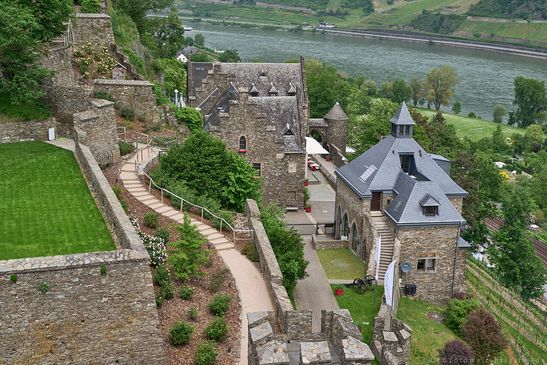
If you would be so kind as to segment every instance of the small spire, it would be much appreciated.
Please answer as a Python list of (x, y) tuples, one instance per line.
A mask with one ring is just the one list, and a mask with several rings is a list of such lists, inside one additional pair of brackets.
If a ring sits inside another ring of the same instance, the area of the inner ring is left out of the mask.
[(296, 95), (297, 92), (295, 87), (291, 84), (293, 83), (289, 83), (290, 87), (287, 93), (289, 96), (293, 96)]
[(251, 90), (250, 88), (249, 92), (251, 95), (252, 96), (257, 96), (259, 93), (258, 89), (256, 87), (254, 81), (252, 84)]
[(277, 95), (278, 93), (278, 92), (273, 83), (272, 81), (271, 83), (271, 87), (269, 91), (269, 94), (272, 95)]

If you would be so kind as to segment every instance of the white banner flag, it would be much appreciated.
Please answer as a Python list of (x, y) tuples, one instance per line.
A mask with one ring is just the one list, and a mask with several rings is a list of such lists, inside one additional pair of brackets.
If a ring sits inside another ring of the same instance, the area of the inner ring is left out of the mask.
[(393, 300), (394, 278), (394, 272), (396, 264), (396, 259), (389, 264), (389, 265), (385, 274), (384, 283), (384, 291), (386, 300), (386, 304), (390, 306), (391, 307), (393, 307)]
[(376, 239), (376, 250), (375, 254), (376, 264), (376, 274), (375, 276), (376, 280), (379, 280), (379, 269), (381, 253), (381, 236)]

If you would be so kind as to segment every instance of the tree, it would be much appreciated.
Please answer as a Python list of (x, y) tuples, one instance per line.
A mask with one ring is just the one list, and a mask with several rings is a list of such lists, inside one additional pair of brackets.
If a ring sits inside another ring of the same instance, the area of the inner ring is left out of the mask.
[(462, 336), (463, 327), (466, 324), (469, 313), (479, 308), (480, 308), (480, 303), (475, 299), (451, 299), (445, 313), (444, 322), (446, 326), (459, 336)]
[(180, 92), (184, 92), (186, 88), (186, 72), (183, 63), (173, 58), (168, 58), (166, 59), (159, 59), (157, 63), (161, 71), (163, 78), (163, 87), (166, 92), (170, 95), (174, 95), (174, 90), (176, 89)]
[(260, 200), (259, 191), (260, 193), (260, 181), (257, 177), (256, 170), (243, 158), (235, 154), (231, 154), (231, 159), (230, 163), (231, 169), (227, 176), (226, 186), (223, 192), (223, 201), (226, 201), (225, 206), (229, 209), (241, 212), (244, 211), (246, 199)]
[(158, 17), (154, 18), (148, 22), (147, 27), (154, 38), (154, 48), (156, 56), (162, 58), (171, 58), (175, 57), (178, 51), (181, 50), (184, 45), (184, 28), (174, 8), (173, 7), (167, 17)]
[[(61, 34), (67, 30), (66, 23), (67, 21), (73, 13), (72, 2), (65, 0), (34, 0), (30, 1), (24, 0), (16, 0), (11, 3), (19, 3), (21, 7), (25, 7), (32, 13), (34, 18), (39, 25), (39, 29), (33, 28), (27, 30), (33, 33), (33, 37), (42, 41), (48, 41)], [(4, 0), (2, 7), (7, 3)]]
[(393, 81), (393, 98), (392, 100), (397, 103), (401, 103), (403, 101), (407, 102), (411, 99), (412, 91), (410, 87), (404, 80), (400, 79)]
[(204, 47), (205, 43), (205, 37), (203, 34), (199, 33), (195, 35), (194, 40), (194, 44), (198, 47)]
[(452, 110), (457, 116), (461, 111), (462, 106), (461, 103), (459, 101), (455, 101), (452, 108)]
[(219, 59), (222, 62), (232, 62), (234, 63), (241, 62), (241, 59), (239, 55), (237, 50), (232, 50), (228, 49), (230, 50), (226, 50), (220, 54)]
[(501, 123), (506, 113), (506, 110), (502, 105), (498, 104), (494, 106), (493, 111), (493, 118), (494, 122)]
[(474, 360), (474, 364), (479, 365), (486, 365), (491, 364), (493, 360), (497, 357), (500, 352), (506, 348), (508, 344), (501, 331), (501, 328), (491, 313), (481, 308), (470, 313), (466, 324), (463, 329), (463, 335), (464, 339), (470, 346), (473, 352)]
[(203, 249), (202, 245), (208, 241), (205, 238), (197, 229), (195, 225), (191, 224), (190, 217), (185, 213), (182, 225), (177, 226), (180, 236), (179, 240), (170, 244), (174, 249), (168, 256), (168, 262), (172, 267), (176, 278), (182, 281), (187, 281), (200, 274), (199, 269), (200, 265), (204, 264), (208, 259), (208, 251)]
[(182, 108), (176, 108), (175, 113), (178, 122), (185, 123), (190, 131), (195, 133), (203, 130), (203, 118), (201, 114), (197, 109), (189, 107)]
[(81, 6), (80, 11), (83, 13), (99, 13), (100, 11), (100, 0), (82, 0), (81, 2)]
[(499, 124), (493, 133), (491, 141), (492, 141), (492, 148), (493, 152), (502, 154), (506, 154), (509, 153), (511, 147), (507, 144), (500, 125)]
[(513, 102), (514, 110), (510, 113), (509, 124), (513, 125), (515, 124), (520, 127), (526, 127), (532, 124), (540, 124), (545, 121), (547, 105), (545, 82), (535, 79), (519, 76), (514, 79), (515, 91), (515, 98)]
[(189, 57), (192, 62), (211, 62), (212, 60), (211, 56), (208, 54), (204, 52), (199, 52), (194, 54), (193, 54)]
[(543, 145), (544, 139), (544, 134), (541, 126), (535, 124), (529, 126), (526, 128), (525, 137), (527, 145), (527, 150), (531, 152), (536, 152), (536, 153), (540, 151)]
[(421, 100), (426, 97), (426, 90), (425, 83), (424, 81), (417, 78), (418, 77), (414, 77), (410, 80), (409, 85), (411, 89), (411, 97), (413, 101), (414, 106), (417, 106), (420, 101)]
[(427, 79), (426, 82), (428, 90), (427, 98), (434, 105), (436, 110), (440, 109), (441, 105), (447, 105), (454, 92), (454, 88), (458, 81), (458, 77), (455, 69), (447, 65), (445, 65), (440, 67), (431, 69), (427, 75)]
[(140, 32), (144, 29), (146, 25), (146, 21), (145, 17), (147, 12), (152, 11), (162, 10), (168, 8), (173, 5), (173, 0), (112, 0), (113, 6), (117, 9), (122, 10), (125, 14), (129, 15), (136, 25)]
[(439, 351), (440, 365), (472, 365), (472, 360), (473, 354), (466, 344), (458, 340), (454, 340), (447, 343), (443, 349)]

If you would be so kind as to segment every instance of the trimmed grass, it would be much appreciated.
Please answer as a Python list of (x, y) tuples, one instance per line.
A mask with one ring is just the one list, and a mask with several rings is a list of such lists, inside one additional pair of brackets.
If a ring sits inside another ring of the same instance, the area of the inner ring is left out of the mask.
[(0, 260), (8, 259), (100, 251), (115, 250), (115, 244), (90, 192), (72, 152), (58, 148), (42, 142), (27, 142), (11, 144), (0, 144), (0, 229)]
[[(490, 121), (459, 116), (443, 112), (443, 114), (448, 124), (453, 125), (456, 129), (456, 133), (460, 138), (469, 137), (471, 140), (476, 141), (486, 137), (492, 137), (493, 133), (500, 124), (503, 133), (506, 137), (510, 137), (513, 133), (525, 134), (525, 129), (508, 126)], [(431, 118), (437, 113), (432, 110), (418, 108), (418, 111), (429, 118)]]
[(487, 22), (469, 20), (465, 20), (456, 31), (461, 32), (465, 32), (471, 34), (479, 33), (488, 36), (494, 35), (503, 37), (523, 39), (529, 41), (546, 42), (547, 28), (547, 23), (525, 23), (509, 22), (505, 23)]
[(359, 277), (363, 277), (366, 270), (365, 264), (348, 249), (346, 248), (340, 248), (336, 249), (326, 249), (316, 250), (317, 255), (326, 274), (329, 279), (343, 279), (352, 280)]
[[(338, 296), (335, 297), (340, 308), (349, 310), (355, 323), (360, 328), (364, 343), (370, 344), (372, 339), (373, 321), (380, 308), (383, 294), (383, 286), (377, 286), (376, 301), (374, 305), (374, 291), (368, 291), (362, 294), (358, 294), (351, 288), (344, 288), (344, 295)], [(330, 285), (334, 289), (342, 286), (336, 285)]]

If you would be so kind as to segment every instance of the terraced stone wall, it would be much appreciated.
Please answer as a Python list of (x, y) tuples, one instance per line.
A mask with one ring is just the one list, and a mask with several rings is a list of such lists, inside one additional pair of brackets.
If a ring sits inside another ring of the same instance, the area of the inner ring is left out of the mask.
[(12, 143), (26, 141), (44, 141), (48, 140), (48, 128), (56, 128), (58, 124), (55, 118), (48, 118), (50, 119), (39, 121), (24, 121), (0, 123), (0, 143)]

